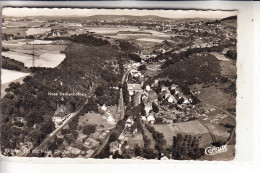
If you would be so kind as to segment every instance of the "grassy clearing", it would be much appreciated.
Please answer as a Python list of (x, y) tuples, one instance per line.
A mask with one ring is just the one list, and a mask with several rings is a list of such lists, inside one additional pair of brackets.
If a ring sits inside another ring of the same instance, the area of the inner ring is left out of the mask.
[(28, 35), (26, 33), (27, 29), (28, 28), (3, 28), (2, 31), (3, 34), (13, 34), (15, 36), (19, 36), (24, 37)]
[(222, 140), (225, 141), (229, 138), (230, 134), (230, 133), (227, 132), (228, 129), (222, 126), (217, 125), (210, 123), (208, 123), (206, 124), (209, 129), (211, 129), (211, 130), (215, 136), (216, 136), (218, 140)]
[(231, 78), (235, 78), (237, 74), (236, 62), (232, 60), (228, 61), (222, 61), (220, 62), (221, 70), (221, 76), (226, 76)]
[(96, 113), (92, 112), (88, 113), (83, 116), (80, 116), (79, 121), (79, 126), (84, 126), (86, 124), (94, 124), (92, 125), (96, 124), (97, 125), (97, 129), (107, 129), (113, 127), (111, 124), (108, 124), (106, 119), (102, 118), (102, 116)]
[(175, 129), (170, 126), (172, 125), (161, 124), (163, 125), (154, 125), (152, 126), (156, 129), (155, 130), (163, 134), (164, 136), (165, 141), (166, 139), (166, 143), (168, 146), (172, 146), (173, 142), (173, 136), (177, 136), (177, 132), (178, 133)]
[(230, 94), (225, 93), (224, 91), (219, 89), (215, 86), (209, 86), (211, 87), (203, 88), (201, 90), (201, 94), (198, 95), (198, 99), (202, 101), (202, 103), (204, 103), (215, 106), (221, 108), (225, 110), (231, 109), (235, 109), (236, 103), (236, 99)]
[(31, 73), (18, 72), (18, 71), (3, 69), (1, 69), (1, 84), (3, 84), (11, 82), (18, 79), (26, 76), (30, 74)]
[(208, 131), (201, 123), (202, 122), (196, 121), (189, 121), (187, 122), (177, 123), (173, 124), (173, 128), (176, 132), (177, 133), (184, 133), (192, 135), (200, 134), (204, 134), (209, 132)]

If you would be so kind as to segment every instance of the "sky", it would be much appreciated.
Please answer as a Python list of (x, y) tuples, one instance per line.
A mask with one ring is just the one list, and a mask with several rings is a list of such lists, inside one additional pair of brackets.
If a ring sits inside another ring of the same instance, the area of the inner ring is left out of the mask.
[(80, 16), (105, 15), (132, 15), (137, 16), (152, 15), (156, 15), (161, 17), (174, 18), (223, 18), (231, 16), (237, 15), (237, 11), (209, 11), (187, 10), (148, 10), (126, 9), (94, 9), (60, 8), (14, 8), (8, 7), (3, 9), (3, 15), (8, 16), (20, 17), (33, 16), (71, 16), (75, 15)]

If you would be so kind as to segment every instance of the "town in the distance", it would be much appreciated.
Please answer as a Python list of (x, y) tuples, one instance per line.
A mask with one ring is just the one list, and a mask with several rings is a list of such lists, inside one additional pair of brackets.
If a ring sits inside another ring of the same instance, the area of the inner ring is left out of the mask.
[(3, 14), (2, 20), (1, 119), (1, 154), (5, 156), (69, 158), (124, 159), (187, 160), (232, 160), (235, 156), (236, 98), (237, 18), (236, 14), (221, 18), (205, 18), (201, 17), (177, 18), (169, 18), (158, 15), (124, 15), (123, 10), (121, 15), (63, 16), (40, 15), (21, 17), (11, 16)]

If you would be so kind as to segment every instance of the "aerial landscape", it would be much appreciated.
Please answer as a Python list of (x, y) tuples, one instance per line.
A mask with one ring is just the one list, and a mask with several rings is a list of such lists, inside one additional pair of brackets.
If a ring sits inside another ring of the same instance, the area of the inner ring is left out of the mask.
[(1, 88), (1, 155), (9, 157), (31, 157), (117, 159), (135, 159), (144, 160), (148, 159), (165, 160), (231, 160), (235, 159), (236, 131), (236, 89), (237, 71), (236, 67), (237, 55), (237, 11), (196, 11), (152, 10), (70, 9), (70, 14), (63, 9), (4, 8), (2, 17)]

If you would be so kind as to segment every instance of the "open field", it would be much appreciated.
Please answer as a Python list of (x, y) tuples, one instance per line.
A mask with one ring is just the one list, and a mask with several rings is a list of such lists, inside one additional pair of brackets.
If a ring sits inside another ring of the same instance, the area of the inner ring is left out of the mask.
[(156, 129), (155, 130), (163, 134), (164, 136), (164, 138), (166, 141), (167, 146), (172, 146), (173, 142), (173, 136), (177, 136), (177, 132), (178, 133), (175, 129), (171, 127), (173, 125), (168, 124), (170, 125), (163, 124), (161, 125), (154, 125), (152, 126)]
[(227, 94), (223, 91), (217, 88), (215, 87), (217, 86), (211, 86), (209, 87), (200, 89), (201, 93), (201, 94), (198, 95), (198, 99), (202, 101), (202, 103), (204, 103), (215, 106), (221, 108), (225, 110), (230, 109), (235, 109), (236, 101), (232, 95), (231, 94)]
[(232, 60), (228, 61), (221, 61), (220, 63), (221, 69), (221, 73), (220, 71), (221, 76), (225, 76), (233, 78), (236, 78), (237, 73), (236, 62)]
[(51, 31), (51, 28), (29, 28), (26, 32), (27, 35), (32, 35), (41, 34)]
[(3, 84), (11, 82), (15, 80), (26, 76), (30, 74), (30, 73), (19, 72), (17, 71), (5, 69), (1, 69), (1, 84)]
[(3, 34), (13, 34), (15, 36), (21, 36), (24, 37), (28, 35), (26, 33), (27, 29), (28, 28), (17, 28), (13, 27), (15, 28), (3, 28), (2, 31)]
[[(23, 79), (28, 75), (21, 77), (12, 81), (4, 83), (5, 84), (1, 83), (1, 97), (2, 99), (5, 95), (6, 94), (5, 89), (8, 88), (10, 83), (12, 82), (16, 82), (23, 83)], [(3, 79), (3, 75), (1, 75), (1, 81)], [(1, 70), (5, 70), (7, 69), (3, 69)], [(20, 71), (19, 73), (21, 73)]]
[(160, 39), (148, 38), (138, 38), (140, 39), (136, 39), (139, 41), (150, 42), (163, 43), (161, 42), (165, 40)]
[(228, 129), (222, 126), (211, 124), (213, 123), (207, 123), (206, 125), (212, 132), (216, 137), (218, 140), (222, 140), (225, 141), (229, 138), (230, 134), (231, 133), (227, 132)]
[[(57, 66), (64, 60), (65, 56), (65, 54), (60, 53), (56, 52), (52, 52), (54, 53), (43, 53), (37, 57), (36, 55), (35, 58), (35, 66), (38, 67), (50, 67), (52, 68)], [(33, 63), (32, 61), (33, 57), (32, 55), (24, 54), (25, 53), (14, 52), (8, 51), (10, 52), (2, 52), (2, 55), (18, 61), (23, 62), (26, 67), (32, 67)]]
[(212, 140), (207, 129), (198, 121), (187, 121), (189, 122), (184, 122), (180, 123), (168, 124), (154, 125), (152, 126), (156, 129), (155, 130), (163, 134), (165, 139), (168, 146), (172, 146), (173, 138), (173, 136), (177, 136), (177, 132), (178, 133), (193, 135), (201, 135), (206, 137), (204, 140), (202, 137), (203, 141), (201, 145), (207, 145), (211, 143), (212, 141)]
[(174, 123), (172, 128), (177, 132), (175, 133), (184, 133), (193, 135), (202, 134), (208, 133), (208, 130), (198, 121), (187, 121), (189, 122), (175, 123)]
[(109, 124), (106, 119), (102, 118), (102, 116), (96, 113), (90, 112), (92, 113), (88, 113), (83, 116), (80, 116), (79, 122), (79, 126), (84, 126), (86, 124), (91, 124), (95, 125), (94, 124), (98, 125), (97, 128), (97, 129), (101, 129), (100, 128), (105, 130), (106, 129), (113, 127), (113, 125)]
[(135, 149), (133, 148), (137, 145), (143, 148), (144, 147), (144, 143), (142, 134), (138, 133), (134, 133), (136, 134), (132, 134), (132, 136), (128, 137), (127, 143), (129, 147), (130, 145), (130, 148)]

